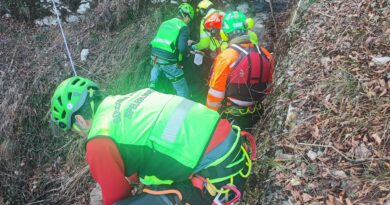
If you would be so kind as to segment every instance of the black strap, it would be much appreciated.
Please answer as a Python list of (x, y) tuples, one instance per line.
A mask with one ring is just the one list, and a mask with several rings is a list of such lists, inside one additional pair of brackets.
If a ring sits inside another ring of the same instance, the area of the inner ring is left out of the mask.
[(261, 52), (259, 53), (260, 61), (260, 67), (261, 65), (260, 70), (260, 76), (259, 83), (262, 83), (263, 81), (263, 58), (261, 57), (263, 57)]
[(216, 42), (214, 38), (211, 36), (210, 35), (210, 39), (213, 45), (214, 45), (217, 51), (217, 47), (218, 49), (219, 47)]
[(250, 85), (251, 84), (250, 81), (251, 79), (252, 65), (250, 53), (249, 51), (247, 55), (248, 62), (248, 66), (249, 66), (248, 70), (247, 83), (248, 84)]

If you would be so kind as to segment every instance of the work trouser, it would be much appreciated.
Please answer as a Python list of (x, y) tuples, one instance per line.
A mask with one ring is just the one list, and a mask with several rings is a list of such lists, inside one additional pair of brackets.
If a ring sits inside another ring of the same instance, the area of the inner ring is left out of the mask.
[[(226, 197), (228, 201), (237, 196), (236, 193), (232, 191), (227, 192), (221, 188), (227, 184), (231, 184), (239, 190), (240, 194), (243, 194), (245, 183), (251, 171), (251, 160), (246, 150), (243, 145), (244, 138), (240, 137), (240, 133), (232, 131), (229, 135), (227, 139), (232, 139), (233, 135), (237, 135), (238, 137), (238, 141), (235, 146), (229, 147), (227, 152), (220, 156), (218, 162), (212, 166), (206, 162), (214, 157), (212, 156), (205, 155), (197, 168), (201, 170), (195, 172), (194, 176), (201, 176), (208, 179), (216, 189), (214, 195), (205, 187), (202, 191), (194, 186), (190, 180), (182, 182), (177, 182), (171, 185), (165, 185), (150, 187), (148, 190), (152, 189), (161, 194), (154, 194), (149, 191), (121, 201), (116, 203), (116, 205), (141, 205), (145, 204), (162, 205), (188, 204), (193, 205), (209, 205), (221, 198)], [(214, 155), (213, 151), (210, 151), (211, 155)], [(177, 191), (179, 194), (173, 193)], [(217, 149), (222, 148), (217, 146)], [(233, 138), (234, 141), (237, 138)], [(228, 143), (224, 145), (229, 145)]]
[(159, 60), (159, 62), (156, 62), (153, 66), (151, 73), (150, 80), (150, 84), (156, 86), (159, 78), (162, 73), (170, 81), (176, 92), (176, 95), (188, 98), (189, 94), (188, 86), (185, 78), (183, 70), (179, 68), (177, 64), (168, 64), (170, 63), (162, 60)]
[(196, 101), (196, 102), (204, 104), (206, 103), (208, 88), (208, 82), (210, 75), (210, 71), (213, 61), (214, 60), (209, 57), (205, 57), (209, 56), (209, 52), (205, 52), (205, 56), (203, 57), (203, 63), (200, 65), (195, 65), (192, 59), (191, 65), (192, 63), (192, 69), (186, 69), (185, 71), (187, 75), (191, 79), (187, 79), (192, 82), (190, 84), (190, 88), (192, 96), (192, 100)]

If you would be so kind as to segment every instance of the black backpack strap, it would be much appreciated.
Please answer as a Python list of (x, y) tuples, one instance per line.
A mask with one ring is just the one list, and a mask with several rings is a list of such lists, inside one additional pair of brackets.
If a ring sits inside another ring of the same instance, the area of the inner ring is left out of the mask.
[(257, 46), (259, 45), (255, 45), (257, 50), (259, 54), (260, 60), (260, 76), (259, 83), (262, 83), (263, 81), (263, 57), (262, 59), (263, 55), (259, 47)]

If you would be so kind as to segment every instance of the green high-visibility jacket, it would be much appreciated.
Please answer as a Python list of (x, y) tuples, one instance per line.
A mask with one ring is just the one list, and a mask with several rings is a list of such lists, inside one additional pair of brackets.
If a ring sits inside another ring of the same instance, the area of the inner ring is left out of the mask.
[(177, 40), (179, 36), (181, 28), (185, 26), (187, 26), (183, 21), (178, 18), (173, 18), (162, 23), (155, 37), (151, 42), (151, 44), (152, 48), (156, 48), (168, 52), (172, 54), (177, 54), (178, 56), (178, 61), (182, 61), (182, 56), (178, 51), (177, 44)]
[(203, 105), (177, 96), (159, 93), (150, 89), (144, 89), (139, 91), (125, 95), (111, 96), (106, 98), (99, 106), (93, 119), (92, 127), (89, 133), (88, 140), (100, 137), (107, 137), (112, 139), (115, 143), (123, 160), (125, 167), (125, 175), (128, 176), (137, 172), (142, 183), (149, 185), (170, 184), (174, 182), (187, 180), (189, 176), (193, 173), (204, 153), (213, 134), (215, 128), (219, 120), (219, 114), (209, 109)]
[(258, 45), (259, 41), (258, 43), (258, 37), (256, 33), (250, 30), (248, 30), (248, 34), (250, 38), (251, 43), (256, 44), (254, 45)]
[(211, 34), (206, 31), (204, 27), (204, 22), (206, 18), (210, 15), (214, 13), (219, 13), (223, 14), (223, 12), (212, 8), (207, 13), (205, 17), (201, 19), (200, 28), (200, 38), (198, 43), (196, 44), (195, 45), (195, 49), (198, 50), (211, 49), (209, 50), (214, 51), (221, 46), (220, 42), (215, 38), (211, 36)]

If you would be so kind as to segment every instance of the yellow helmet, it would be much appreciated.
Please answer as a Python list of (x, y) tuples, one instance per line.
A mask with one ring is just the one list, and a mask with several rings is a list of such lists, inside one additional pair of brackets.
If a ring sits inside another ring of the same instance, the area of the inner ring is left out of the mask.
[(210, 1), (208, 0), (201, 0), (203, 1), (199, 2), (198, 7), (198, 9), (207, 9), (214, 4)]
[(211, 1), (207, 0), (203, 0), (200, 2), (199, 3), (197, 7), (197, 13), (204, 17), (204, 15), (205, 17), (210, 8), (212, 8), (214, 5)]
[(244, 23), (247, 29), (249, 30), (253, 28), (254, 24), (255, 23), (253, 18), (247, 18)]

